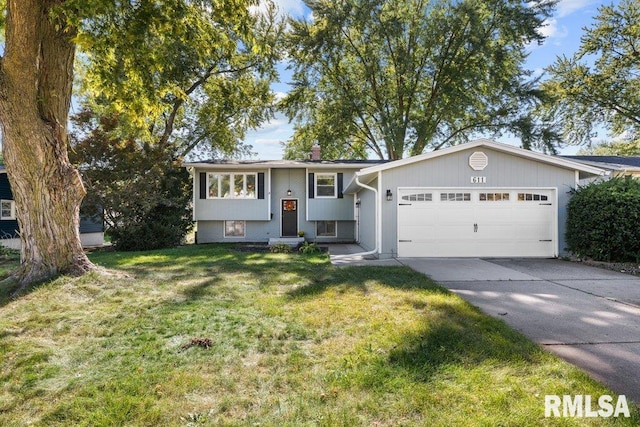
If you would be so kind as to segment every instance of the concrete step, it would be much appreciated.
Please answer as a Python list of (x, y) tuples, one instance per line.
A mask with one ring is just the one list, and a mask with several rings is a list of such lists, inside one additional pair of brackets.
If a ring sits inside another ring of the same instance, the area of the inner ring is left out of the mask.
[(278, 244), (286, 244), (292, 247), (295, 247), (305, 241), (304, 237), (280, 237), (278, 238), (270, 238), (269, 241), (268, 245), (271, 246)]

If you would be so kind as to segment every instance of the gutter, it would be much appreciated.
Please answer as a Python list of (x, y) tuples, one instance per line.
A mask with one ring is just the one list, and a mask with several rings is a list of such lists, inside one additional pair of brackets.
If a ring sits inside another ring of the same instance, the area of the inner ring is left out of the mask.
[(359, 175), (356, 173), (354, 182), (360, 187), (372, 191), (374, 195), (376, 210), (376, 226), (375, 247), (373, 250), (364, 252), (349, 254), (339, 255), (335, 255), (331, 257), (334, 259), (345, 259), (353, 257), (365, 256), (377, 254), (379, 249), (379, 229), (378, 225), (380, 224), (380, 214), (381, 212), (380, 203), (378, 203), (378, 190), (375, 188), (362, 183), (359, 180)]

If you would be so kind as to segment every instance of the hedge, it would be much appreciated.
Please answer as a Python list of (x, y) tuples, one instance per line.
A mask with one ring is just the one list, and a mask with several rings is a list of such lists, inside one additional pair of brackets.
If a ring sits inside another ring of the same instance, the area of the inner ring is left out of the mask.
[(640, 262), (640, 180), (629, 177), (623, 177), (595, 183), (574, 190), (568, 206), (568, 214), (566, 238), (569, 250), (577, 256), (590, 258), (601, 261), (634, 262)]

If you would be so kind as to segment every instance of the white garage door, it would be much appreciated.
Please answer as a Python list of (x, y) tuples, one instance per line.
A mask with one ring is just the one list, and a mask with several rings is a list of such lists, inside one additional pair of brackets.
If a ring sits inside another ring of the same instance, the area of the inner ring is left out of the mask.
[(557, 255), (556, 189), (438, 189), (423, 188), (419, 189), (398, 189), (398, 257), (553, 257)]

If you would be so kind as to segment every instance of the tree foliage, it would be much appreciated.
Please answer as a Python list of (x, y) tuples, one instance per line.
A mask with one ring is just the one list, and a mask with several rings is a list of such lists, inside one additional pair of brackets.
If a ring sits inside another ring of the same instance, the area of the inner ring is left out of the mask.
[(124, 137), (134, 136), (163, 145), (175, 144), (177, 154), (184, 156), (196, 148), (204, 149), (212, 154), (230, 155), (239, 150), (246, 152), (251, 148), (241, 144), (247, 129), (257, 127), (272, 116), (273, 94), (268, 86), (276, 76), (274, 64), (279, 55), (279, 39), (284, 26), (276, 21), (275, 9), (271, 4), (264, 13), (259, 13), (253, 0), (238, 0), (229, 2), (177, 0), (158, 0), (150, 2), (123, 2), (109, 13), (83, 21), (77, 40), (87, 53), (80, 62), (85, 103), (97, 115), (118, 114), (119, 130)]
[(381, 158), (397, 159), (406, 154), (414, 155), (463, 140), (475, 132), (526, 131), (529, 137), (536, 131), (522, 108), (532, 104), (536, 94), (534, 82), (528, 81), (529, 73), (523, 69), (526, 44), (544, 40), (538, 30), (552, 11), (554, 2), (546, 1), (523, 2), (508, 0), (464, 0), (460, 1), (398, 0), (314, 0), (306, 2), (313, 13), (313, 20), (292, 20), (287, 46), (293, 70), (293, 89), (282, 104), (282, 108), (296, 123), (294, 136), (287, 146), (286, 156), (295, 157), (308, 152), (315, 141), (322, 146), (324, 154), (333, 157), (364, 157), (368, 151)]
[(578, 255), (604, 261), (625, 261), (640, 262), (640, 228), (638, 224), (640, 220), (640, 180), (629, 177), (620, 177), (578, 188), (574, 193), (568, 206), (567, 230), (566, 235), (569, 250)]
[(3, 153), (15, 198), (22, 242), (21, 265), (15, 276), (24, 286), (63, 273), (81, 274), (93, 268), (81, 247), (78, 230), (78, 214), (85, 191), (77, 170), (69, 161), (67, 126), (76, 56), (81, 67), (80, 76), (86, 98), (99, 117), (116, 114), (122, 127), (114, 131), (124, 140), (133, 137), (140, 144), (158, 144), (160, 153), (172, 152), (170, 157), (154, 158), (168, 162), (200, 144), (232, 153), (245, 130), (262, 122), (271, 113), (267, 104), (273, 99), (267, 90), (269, 81), (274, 77), (273, 61), (278, 51), (277, 40), (282, 28), (272, 19), (276, 12), (268, 7), (266, 15), (257, 13), (257, 0), (151, 0), (147, 1), (61, 0), (0, 1), (6, 14), (0, 14), (5, 30), (5, 50), (0, 62), (0, 118), (3, 136)]
[(242, 142), (247, 129), (257, 127), (272, 115), (271, 107), (274, 98), (269, 85), (276, 76), (274, 68), (282, 25), (276, 22), (275, 9), (269, 5), (264, 14), (250, 8), (251, 2), (233, 2), (229, 5), (217, 2), (170, 1), (125, 4), (118, 11), (87, 22), (78, 38), (80, 44), (87, 46), (87, 55), (81, 60), (85, 110), (75, 117), (74, 160), (82, 167), (89, 200), (105, 208), (108, 230), (116, 247), (127, 250), (151, 249), (179, 244), (192, 223), (187, 207), (191, 193), (187, 171), (179, 169), (180, 160), (193, 151), (213, 157), (246, 154), (251, 149)]
[(113, 136), (113, 130), (120, 127), (117, 116), (96, 118), (88, 109), (72, 117), (75, 125), (85, 137), (79, 141), (72, 139), (74, 149), (70, 155), (71, 162), (80, 164), (87, 193), (83, 206), (87, 213), (101, 210), (104, 214), (106, 229), (115, 247), (120, 250), (146, 250), (170, 247), (183, 243), (186, 234), (193, 226), (189, 204), (191, 197), (191, 180), (188, 173), (170, 150), (158, 144), (142, 143), (134, 138), (122, 139)]
[(544, 120), (556, 125), (567, 142), (575, 144), (585, 144), (590, 142), (596, 128), (603, 125), (614, 134), (630, 133), (637, 138), (640, 130), (640, 25), (640, 3), (634, 0), (621, 0), (617, 6), (611, 5), (601, 6), (592, 26), (585, 29), (579, 50), (573, 57), (560, 57), (548, 70), (550, 77), (542, 86), (549, 99), (540, 113)]
[(605, 156), (609, 155), (624, 156), (636, 156), (640, 155), (640, 140), (630, 141), (620, 140), (618, 141), (612, 141), (600, 143), (601, 144), (581, 148), (577, 154), (582, 155), (594, 155)]

